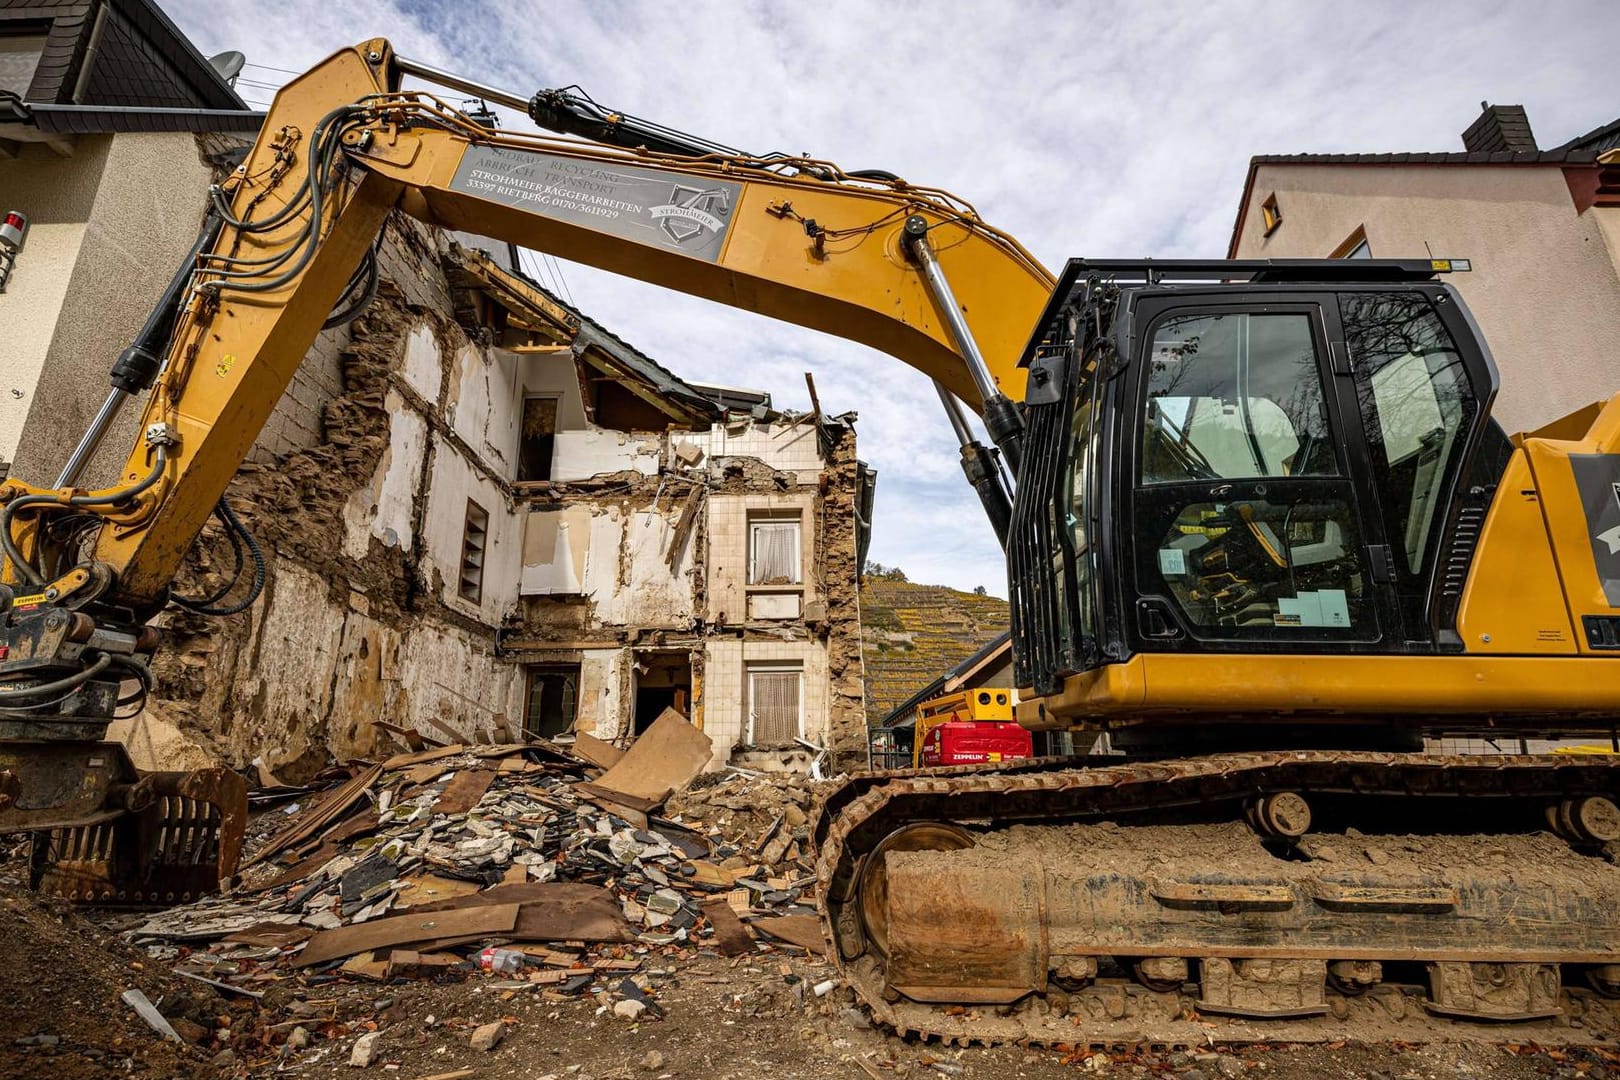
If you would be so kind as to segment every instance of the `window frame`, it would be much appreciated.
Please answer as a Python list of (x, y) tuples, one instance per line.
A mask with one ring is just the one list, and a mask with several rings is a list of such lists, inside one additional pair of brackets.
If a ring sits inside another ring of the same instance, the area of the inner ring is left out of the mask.
[[(802, 512), (795, 510), (769, 511), (771, 510), (748, 511), (746, 519), (748, 530), (745, 575), (745, 586), (750, 589), (771, 590), (803, 590), (805, 574), (804, 520)], [(760, 526), (780, 526), (792, 524), (794, 532), (796, 557), (794, 561), (792, 580), (786, 582), (756, 581), (757, 542)]]
[[(1295, 290), (1284, 287), (1237, 296), (1230, 292), (1165, 292), (1141, 297), (1133, 312), (1127, 400), (1121, 403), (1121, 422), (1128, 424), (1119, 473), (1112, 479), (1122, 505), (1128, 508), (1117, 537), (1128, 553), (1121, 569), (1133, 579), (1138, 613), (1126, 612), (1126, 631), (1136, 651), (1159, 652), (1191, 648), (1210, 653), (1254, 651), (1257, 646), (1284, 653), (1341, 652), (1387, 652), (1399, 624), (1389, 583), (1376, 579), (1367, 563), (1368, 549), (1384, 543), (1384, 520), (1370, 487), (1371, 472), (1358, 416), (1345, 414), (1356, 402), (1345, 402), (1340, 369), (1343, 336), (1338, 324), (1337, 289), (1314, 286)], [(1338, 474), (1199, 480), (1141, 485), (1151, 346), (1160, 324), (1171, 317), (1235, 314), (1307, 314)], [(1158, 538), (1143, 536), (1144, 523), (1153, 511), (1147, 505), (1199, 489), (1226, 488), (1236, 500), (1246, 491), (1262, 496), (1265, 488), (1317, 490), (1337, 484), (1345, 491), (1367, 578), (1364, 601), (1369, 615), (1368, 631), (1315, 633), (1261, 628), (1242, 634), (1212, 635), (1208, 629), (1193, 626), (1158, 577)], [(1171, 617), (1176, 633), (1167, 636), (1144, 633), (1140, 609), (1150, 608)]]
[(1283, 222), (1283, 216), (1276, 192), (1272, 191), (1260, 205), (1263, 225), (1263, 237), (1269, 237), (1278, 229)]
[[(771, 749), (798, 745), (794, 740), (805, 738), (805, 667), (802, 662), (780, 661), (745, 662), (745, 673), (747, 681), (747, 693), (744, 704), (747, 721), (746, 744), (752, 747)], [(783, 675), (792, 674), (797, 677), (796, 712), (792, 734), (786, 743), (760, 743), (756, 727), (755, 701), (756, 697), (755, 678), (762, 675)]]
[[(460, 554), (458, 565), (457, 595), (460, 600), (476, 605), (481, 605), (483, 577), (490, 545), (490, 516), (487, 510), (473, 499), (467, 498)], [(470, 565), (476, 569), (470, 591), (468, 586), (469, 570)], [(473, 535), (475, 515), (482, 519), (477, 525), (477, 536)], [(477, 563), (470, 563), (470, 551), (477, 555)]]
[[(522, 395), (518, 416), (518, 443), (513, 468), (515, 482), (529, 484), (550, 483), (555, 467), (557, 427), (561, 406), (561, 394), (546, 392), (526, 392)], [(552, 431), (548, 436), (528, 436), (525, 431), (525, 421), (530, 401), (549, 401), (553, 404)], [(524, 476), (525, 468), (526, 448), (531, 438), (548, 438), (552, 441), (545, 453), (545, 475), (529, 477)]]
[(569, 722), (565, 731), (575, 730), (578, 723), (582, 676), (582, 664), (578, 662), (552, 662), (549, 663), (525, 665), (526, 678), (522, 727), (524, 734), (546, 738), (553, 737), (547, 735), (537, 726), (531, 730), (530, 724), (533, 698), (537, 686), (542, 678), (557, 676), (573, 679), (573, 698), (571, 703), (564, 699), (564, 712)]
[[(1333, 251), (1328, 258), (1335, 259), (1350, 259), (1363, 258), (1372, 259), (1372, 255), (1364, 224), (1357, 226)], [(1365, 249), (1366, 255), (1358, 255), (1357, 251)]]

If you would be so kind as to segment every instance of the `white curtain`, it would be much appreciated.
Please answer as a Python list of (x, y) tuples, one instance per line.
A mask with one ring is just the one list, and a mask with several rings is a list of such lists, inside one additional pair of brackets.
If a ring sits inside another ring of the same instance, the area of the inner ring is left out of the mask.
[(750, 681), (751, 744), (758, 746), (788, 746), (800, 733), (800, 691), (801, 673), (795, 672), (753, 672)]
[(753, 554), (750, 566), (749, 584), (797, 584), (800, 580), (799, 521), (757, 522), (752, 525)]

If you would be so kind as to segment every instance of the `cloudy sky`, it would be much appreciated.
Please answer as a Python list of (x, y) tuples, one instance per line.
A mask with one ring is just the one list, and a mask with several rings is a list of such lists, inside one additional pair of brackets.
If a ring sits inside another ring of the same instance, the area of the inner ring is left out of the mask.
[[(880, 168), (960, 194), (1055, 270), (1070, 256), (1220, 257), (1225, 252), (1249, 156), (1256, 153), (1457, 149), (1482, 100), (1525, 104), (1541, 145), (1550, 147), (1620, 116), (1611, 80), (1620, 9), (1612, 0), (1524, 2), (1151, 3), (917, 2), (886, 0), (619, 2), (424, 0), (159, 0), (204, 54), (235, 48), (247, 54), (242, 95), (263, 104), (283, 80), (340, 47), (382, 34), (403, 54), (517, 92), (578, 83), (603, 104), (749, 151), (803, 151), (851, 169)], [(560, 279), (582, 309), (686, 378), (769, 389), (779, 406), (808, 408), (803, 373), (812, 370), (827, 411), (858, 410), (860, 454), (880, 472), (872, 559), (904, 568), (912, 580), (1006, 593), (1001, 555), (957, 464), (955, 446), (928, 380), (898, 362), (851, 343), (567, 263), (534, 266), (542, 281)]]

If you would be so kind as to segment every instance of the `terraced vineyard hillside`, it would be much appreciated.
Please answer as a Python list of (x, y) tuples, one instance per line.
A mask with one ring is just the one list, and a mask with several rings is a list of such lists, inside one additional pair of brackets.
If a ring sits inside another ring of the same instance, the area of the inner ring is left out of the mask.
[(880, 723), (899, 704), (1009, 628), (1009, 605), (999, 598), (868, 574), (860, 593), (867, 724)]

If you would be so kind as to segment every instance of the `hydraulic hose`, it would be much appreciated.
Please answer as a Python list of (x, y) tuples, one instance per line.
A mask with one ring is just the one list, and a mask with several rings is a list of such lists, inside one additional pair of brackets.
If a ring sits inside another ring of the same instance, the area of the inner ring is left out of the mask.
[(0, 689), (0, 704), (22, 701), (64, 691), (72, 690), (96, 677), (113, 664), (113, 658), (104, 652), (97, 660), (88, 667), (69, 676), (47, 683), (12, 689)]
[(84, 495), (71, 497), (65, 501), (53, 495), (38, 494), (22, 496), (0, 507), (0, 549), (11, 562), (19, 575), (35, 586), (45, 585), (45, 578), (26, 560), (12, 535), (12, 520), (17, 512), (31, 506), (57, 506), (80, 507), (114, 505), (135, 497), (152, 487), (161, 479), (167, 460), (167, 447), (160, 443), (155, 448), (155, 458), (152, 470), (145, 478), (131, 487), (119, 489), (105, 495), (97, 496)]

